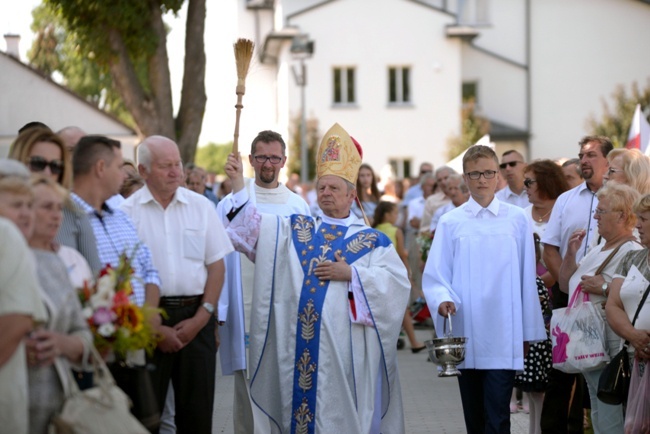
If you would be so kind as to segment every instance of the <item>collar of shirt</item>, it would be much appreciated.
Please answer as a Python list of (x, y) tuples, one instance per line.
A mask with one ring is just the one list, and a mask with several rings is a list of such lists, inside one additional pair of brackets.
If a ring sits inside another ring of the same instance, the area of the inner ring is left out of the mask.
[[(170, 203), (170, 205), (179, 202), (185, 204), (189, 203), (187, 196), (190, 192), (189, 190), (183, 187), (178, 187), (174, 193), (174, 197)], [(158, 203), (151, 192), (146, 184), (141, 188), (141, 192), (139, 195), (139, 204), (146, 204), (152, 202)]]
[(595, 195), (596, 193), (591, 191), (588, 187), (586, 183), (586, 181), (584, 181), (576, 187), (574, 187), (578, 190), (578, 194), (581, 194), (588, 193), (592, 195)]
[[(101, 217), (101, 214), (97, 212), (94, 208), (74, 192), (70, 192), (70, 196), (75, 203), (87, 214), (94, 215)], [(113, 209), (104, 202), (101, 207), (102, 213), (106, 212), (113, 215)]]
[(507, 184), (506, 187), (504, 189), (504, 193), (506, 198), (510, 196), (519, 197), (528, 197), (526, 189), (523, 189), (521, 193), (519, 194), (514, 193), (509, 187)]
[(479, 204), (470, 196), (465, 209), (471, 213), (476, 218), (480, 212), (485, 209), (491, 213), (495, 216), (497, 216), (499, 211), (500, 203), (498, 199), (495, 196), (488, 207), (484, 208)]
[(362, 220), (358, 218), (351, 212), (349, 216), (343, 219), (339, 219), (333, 218), (323, 215), (317, 218), (322, 220), (323, 223), (328, 224), (341, 225), (349, 227), (356, 224), (359, 225), (364, 225)]

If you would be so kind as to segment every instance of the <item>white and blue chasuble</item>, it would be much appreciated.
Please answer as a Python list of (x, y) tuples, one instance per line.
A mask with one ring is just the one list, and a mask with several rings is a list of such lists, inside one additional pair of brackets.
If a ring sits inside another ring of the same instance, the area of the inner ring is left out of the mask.
[[(255, 283), (251, 321), (250, 359), (251, 363), (251, 396), (254, 403), (268, 416), (274, 433), (404, 433), (404, 424), (400, 387), (397, 368), (396, 344), (410, 291), (410, 285), (405, 268), (389, 240), (376, 230), (369, 228), (354, 216), (341, 220), (294, 215), (289, 218), (258, 214), (253, 206), (246, 206), (241, 214), (231, 221), (234, 227), (237, 219), (249, 226), (259, 226), (256, 243), (243, 239), (241, 226), (232, 229), (231, 239), (238, 250), (251, 253), (255, 258)], [(337, 251), (352, 268), (353, 282), (321, 281), (312, 273), (316, 266), (323, 261), (335, 261)], [(354, 314), (362, 310), (367, 313), (366, 323), (355, 321)]]

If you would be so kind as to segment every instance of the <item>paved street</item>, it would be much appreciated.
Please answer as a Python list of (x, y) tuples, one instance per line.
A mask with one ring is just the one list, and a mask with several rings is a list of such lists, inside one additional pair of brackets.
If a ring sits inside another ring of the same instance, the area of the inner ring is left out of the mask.
[[(448, 434), (465, 432), (457, 381), (455, 378), (439, 378), (433, 363), (427, 362), (427, 355), (426, 351), (416, 354), (412, 354), (408, 346), (398, 352), (400, 375), (405, 412), (406, 434), (420, 434), (441, 433)], [(233, 433), (232, 411), (233, 377), (226, 377), (220, 376), (220, 368), (218, 368), (213, 433)], [(528, 414), (518, 413), (511, 416), (512, 425), (511, 434), (528, 434)], [(423, 329), (416, 329), (416, 333), (419, 339), (423, 341), (431, 338), (431, 332)]]

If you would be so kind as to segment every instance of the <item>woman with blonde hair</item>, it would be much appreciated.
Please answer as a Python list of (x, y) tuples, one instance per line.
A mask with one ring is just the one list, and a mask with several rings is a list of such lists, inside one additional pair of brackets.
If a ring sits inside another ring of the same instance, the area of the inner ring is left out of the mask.
[[(33, 174), (45, 176), (68, 190), (72, 181), (72, 160), (62, 139), (50, 130), (43, 128), (34, 128), (23, 131), (12, 144), (9, 153), (9, 158), (14, 159), (24, 164)], [(94, 234), (87, 215), (71, 201), (67, 199), (63, 211), (63, 221), (56, 239), (60, 244), (68, 246), (80, 252), (89, 264), (93, 272), (97, 273), (101, 268)]]
[[(34, 193), (27, 180), (13, 176), (0, 179), (0, 215), (13, 221), (18, 227), (30, 246), (34, 256), (38, 278), (41, 288), (41, 299), (48, 311), (48, 321), (44, 326), (32, 332), (25, 339), (28, 369), (30, 434), (46, 433), (50, 420), (62, 406), (69, 376), (67, 372), (72, 364), (81, 363), (92, 343), (92, 336), (89, 330), (76, 292), (72, 286), (64, 263), (43, 241), (42, 235), (49, 230), (50, 221), (39, 221), (35, 223), (41, 226), (35, 236), (34, 225), (35, 221), (33, 209)], [(51, 189), (52, 181), (43, 180), (41, 185)]]
[(613, 181), (628, 185), (635, 189), (642, 195), (650, 193), (650, 158), (642, 153), (637, 149), (631, 149), (617, 148), (609, 152), (607, 157), (609, 164), (609, 170), (604, 176), (605, 182)]
[[(575, 231), (571, 236), (560, 269), (559, 279), (560, 289), (571, 297), (578, 288), (589, 294), (589, 301), (597, 306), (604, 320), (611, 322), (611, 311), (599, 308), (612, 297), (615, 278), (620, 266), (628, 257), (643, 248), (635, 239), (633, 231), (637, 219), (633, 209), (635, 202), (639, 197), (639, 193), (630, 186), (614, 182), (608, 184), (596, 193), (599, 201), (594, 213), (598, 228), (598, 233), (605, 240), (594, 247), (577, 264), (575, 259), (586, 233), (584, 229)], [(596, 433), (623, 432), (623, 408), (619, 405), (609, 405), (597, 399), (598, 381), (603, 368), (581, 372), (587, 382), (590, 397), (592, 424)], [(619, 351), (622, 342), (619, 330), (606, 324), (605, 336), (608, 355), (613, 356)], [(594, 274), (600, 269), (600, 274)]]
[(21, 162), (27, 166), (32, 173), (39, 174), (47, 177), (60, 184), (67, 189), (71, 188), (72, 176), (72, 172), (71, 157), (62, 139), (53, 132), (47, 129), (41, 128), (32, 128), (25, 131), (19, 135), (11, 145), (8, 157)]

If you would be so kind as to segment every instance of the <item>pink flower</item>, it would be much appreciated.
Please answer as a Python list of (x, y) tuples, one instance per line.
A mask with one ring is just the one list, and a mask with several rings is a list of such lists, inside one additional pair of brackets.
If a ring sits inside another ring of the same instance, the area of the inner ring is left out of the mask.
[(116, 314), (106, 307), (100, 307), (95, 310), (92, 318), (95, 325), (100, 325), (104, 324), (111, 323), (116, 319)]

